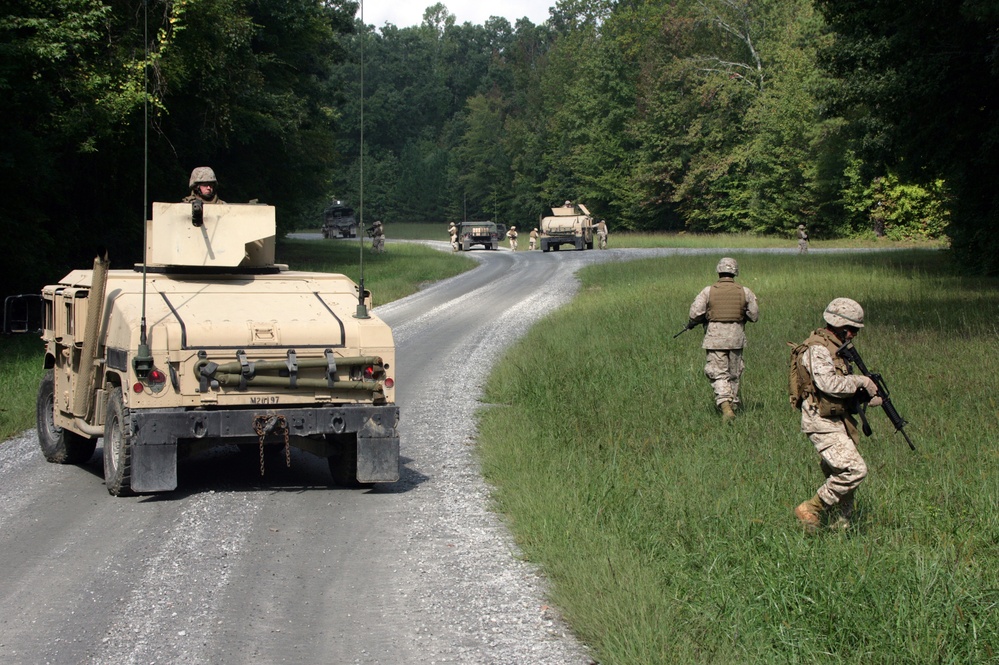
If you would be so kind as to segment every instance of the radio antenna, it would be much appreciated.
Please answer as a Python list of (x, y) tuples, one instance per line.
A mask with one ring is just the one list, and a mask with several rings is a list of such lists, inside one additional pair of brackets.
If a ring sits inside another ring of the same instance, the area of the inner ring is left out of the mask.
[(153, 359), (147, 341), (146, 303), (147, 281), (147, 264), (146, 249), (148, 245), (146, 217), (148, 208), (148, 163), (149, 141), (148, 136), (149, 116), (149, 94), (148, 77), (149, 55), (148, 26), (148, 0), (144, 0), (144, 60), (143, 64), (144, 82), (144, 153), (143, 176), (143, 205), (142, 216), (143, 240), (142, 277), (142, 286), (139, 346), (133, 360), (133, 367), (136, 374), (140, 379), (144, 379), (153, 368)]
[(366, 39), (366, 27), (364, 21), (364, 2), (360, 0), (360, 19), (361, 23), (360, 36), (360, 141), (359, 164), (360, 179), (359, 192), (359, 220), (362, 233), (358, 233), (359, 245), (359, 263), (360, 271), (358, 295), (358, 301), (355, 318), (362, 319), (370, 318), (365, 301), (364, 272), (363, 252), (365, 231), (364, 216), (364, 170), (363, 166), (364, 160), (364, 43)]

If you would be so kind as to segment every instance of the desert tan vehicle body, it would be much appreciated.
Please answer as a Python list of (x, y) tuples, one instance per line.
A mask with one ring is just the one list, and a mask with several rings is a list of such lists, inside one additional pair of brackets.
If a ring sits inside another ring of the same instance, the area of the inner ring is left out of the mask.
[(178, 453), (230, 442), (259, 453), (263, 472), (265, 446), (293, 446), (327, 458), (334, 480), (342, 484), (394, 482), (399, 474), (398, 408), (394, 404), (394, 343), (390, 327), (367, 311), (370, 295), (359, 298), (358, 286), (344, 275), (293, 271), (274, 263), (274, 208), (262, 205), (204, 205), (199, 215), (191, 204), (155, 203), (147, 231), (146, 265), (130, 270), (109, 270), (98, 260), (92, 270), (75, 270), (58, 283), (43, 288), (46, 374), (39, 391), (38, 414), (39, 441), (47, 460), (77, 464), (89, 460), (101, 435), (104, 439), (105, 480), (112, 495), (176, 489)]
[(560, 249), (562, 244), (573, 245), (576, 250), (593, 249), (593, 230), (594, 222), (589, 212), (583, 204), (575, 206), (552, 207), (550, 215), (541, 217), (539, 228), (541, 233), (540, 240), (540, 246), (543, 252)]

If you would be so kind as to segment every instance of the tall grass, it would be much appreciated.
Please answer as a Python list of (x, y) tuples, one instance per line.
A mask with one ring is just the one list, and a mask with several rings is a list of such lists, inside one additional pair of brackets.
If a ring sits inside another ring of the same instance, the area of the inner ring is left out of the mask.
[[(371, 292), (375, 305), (387, 303), (413, 293), (425, 285), (460, 273), (478, 264), (467, 257), (439, 251), (418, 245), (390, 243), (385, 254), (372, 254), (369, 242), (363, 250), (365, 288)], [(0, 337), (0, 392), (3, 396), (0, 406), (0, 442), (34, 425), (36, 392), (42, 373), (43, 344), (34, 334)], [(357, 242), (288, 240), (281, 243), (277, 250), (278, 261), (289, 264), (293, 269), (344, 273), (357, 282), (360, 276), (360, 250)]]
[[(654, 248), (661, 247), (699, 248), (797, 248), (797, 238), (748, 234), (695, 234), (683, 232), (659, 233), (624, 232), (611, 234), (609, 242), (610, 247)], [(826, 240), (810, 240), (809, 249), (850, 248), (941, 248), (948, 245), (945, 240), (915, 240), (900, 242), (872, 236), (862, 238), (841, 238)]]
[[(581, 296), (531, 331), (490, 378), (480, 424), (480, 449), (487, 478), (494, 484), (497, 508), (505, 514), (527, 557), (541, 564), (552, 580), (554, 599), (603, 665), (663, 663), (978, 663), (999, 661), (999, 449), (996, 445), (999, 295), (996, 280), (964, 280), (950, 274), (938, 252), (907, 251), (887, 254), (783, 256), (740, 254), (741, 280), (760, 298), (761, 322), (749, 325), (741, 410), (733, 427), (722, 426), (704, 375), (699, 328), (671, 340), (686, 322), (688, 305), (700, 288), (713, 280), (714, 259), (679, 257), (595, 266), (584, 271)], [(786, 398), (787, 341), (799, 341), (820, 324), (823, 307), (835, 296), (854, 297), (865, 306), (868, 324), (856, 341), (868, 367), (883, 373), (919, 451), (912, 454), (879, 409), (871, 413), (875, 435), (861, 444), (871, 474), (859, 490), (854, 529), (845, 534), (804, 535), (792, 514), (793, 506), (812, 495), (822, 480), (817, 458)]]
[(22, 335), (0, 337), (0, 395), (4, 396), (0, 402), (0, 442), (32, 426), (35, 418), (35, 402), (42, 371), (43, 344), (36, 334), (24, 334)]

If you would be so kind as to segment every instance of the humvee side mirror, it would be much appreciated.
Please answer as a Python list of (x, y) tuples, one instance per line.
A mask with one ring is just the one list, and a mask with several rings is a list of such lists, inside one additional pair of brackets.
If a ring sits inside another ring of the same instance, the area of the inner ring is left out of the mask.
[(192, 223), (195, 227), (199, 227), (203, 226), (203, 210), (204, 202), (199, 199), (192, 202)]

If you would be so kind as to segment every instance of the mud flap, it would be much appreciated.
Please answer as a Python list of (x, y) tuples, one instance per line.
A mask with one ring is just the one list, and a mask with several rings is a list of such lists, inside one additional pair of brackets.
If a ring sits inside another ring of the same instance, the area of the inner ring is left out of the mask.
[(400, 449), (399, 438), (394, 427), (387, 427), (375, 422), (375, 419), (370, 419), (357, 434), (357, 481), (362, 483), (379, 482), (396, 482), (399, 478), (399, 457)]
[(131, 489), (136, 492), (153, 492), (174, 490), (177, 486), (177, 443), (171, 443), (150, 445), (134, 445), (131, 450)]

